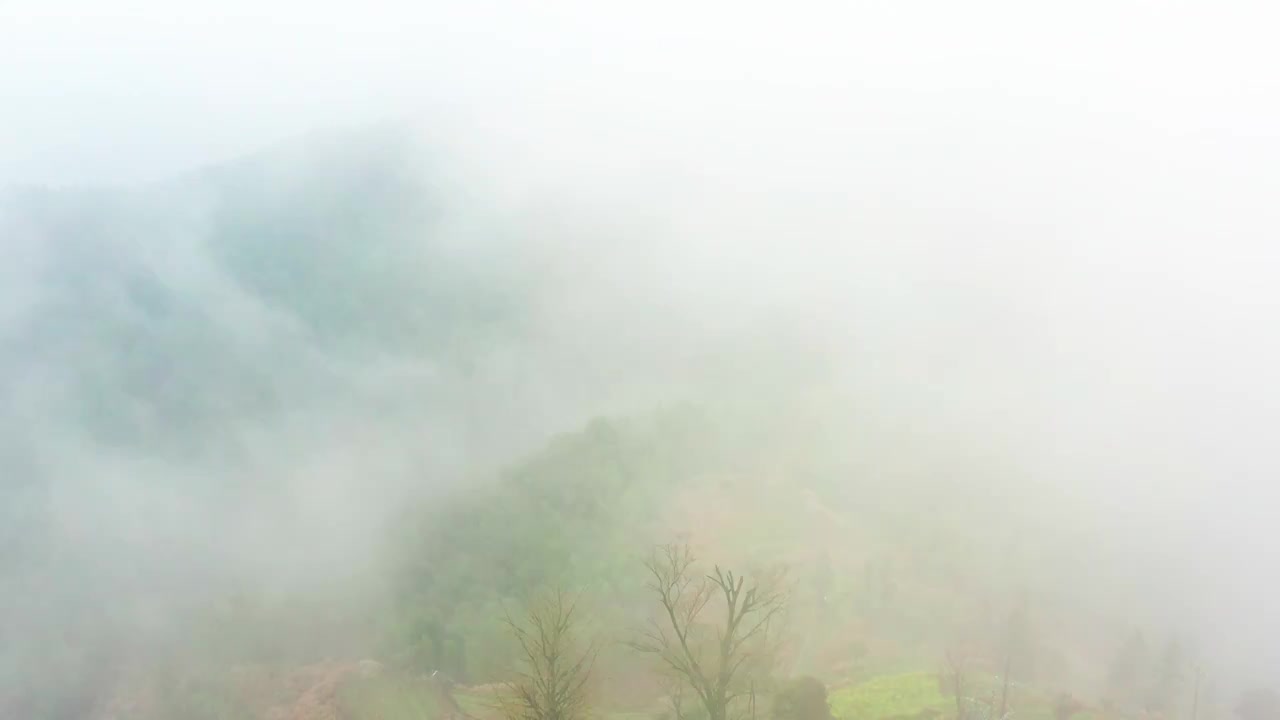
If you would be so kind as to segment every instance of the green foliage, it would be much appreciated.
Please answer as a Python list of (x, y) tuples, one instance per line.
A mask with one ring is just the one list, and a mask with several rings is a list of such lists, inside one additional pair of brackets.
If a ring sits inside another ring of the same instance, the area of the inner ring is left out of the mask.
[(840, 720), (879, 720), (890, 717), (916, 715), (922, 711), (933, 710), (945, 711), (952, 702), (940, 693), (937, 676), (931, 673), (909, 673), (878, 677), (858, 685), (841, 689), (832, 693), (829, 698), (832, 714)]
[(396, 637), (401, 646), (401, 655), (397, 658), (403, 667), (443, 672), (452, 677), (465, 678), (467, 671), (466, 639), (459, 633), (447, 628), (438, 618), (423, 614), (409, 617), (397, 628)]
[(509, 645), (496, 637), (504, 605), (524, 603), (538, 589), (556, 585), (577, 588), (595, 596), (619, 596), (635, 575), (637, 539), (679, 481), (699, 467), (707, 443), (691, 441), (706, 430), (695, 413), (675, 410), (635, 424), (595, 420), (581, 432), (559, 437), (534, 458), (510, 469), (486, 487), (471, 487), (447, 504), (447, 514), (428, 508), (419, 509), (403, 523), (398, 544), (397, 595), (400, 619), (394, 626), (399, 646), (392, 654), (421, 672), (447, 667), (470, 680), (492, 679), (508, 657)]
[(776, 695), (773, 705), (773, 715), (776, 720), (829, 720), (832, 715), (828, 702), (826, 687), (820, 680), (810, 676), (803, 676), (789, 681)]

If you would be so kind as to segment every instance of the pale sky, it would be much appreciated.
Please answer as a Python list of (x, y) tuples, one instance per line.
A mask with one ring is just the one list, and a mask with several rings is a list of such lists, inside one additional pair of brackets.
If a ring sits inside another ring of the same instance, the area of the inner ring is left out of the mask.
[(760, 130), (810, 124), (827, 133), (877, 106), (892, 106), (905, 129), (940, 122), (1017, 122), (1072, 135), (1145, 137), (1147, 142), (1215, 143), (1228, 139), (1276, 144), (1277, 56), (1270, 33), (1279, 13), (1267, 2), (1079, 2), (1057, 5), (1004, 2), (599, 3), (483, 1), (450, 3), (155, 2), (144, 0), (1, 0), (0, 14), (0, 181), (62, 183), (155, 177), (315, 129), (418, 112), (504, 127), (519, 117), (536, 126), (600, 133), (602, 124), (629, 123), (668, 135)]

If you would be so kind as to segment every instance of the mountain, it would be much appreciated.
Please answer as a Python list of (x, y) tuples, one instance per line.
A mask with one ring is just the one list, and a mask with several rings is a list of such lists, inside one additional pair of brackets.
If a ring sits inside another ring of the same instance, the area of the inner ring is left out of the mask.
[[(916, 377), (932, 363), (876, 348), (870, 333), (852, 354), (824, 353), (826, 325), (701, 298), (700, 285), (649, 257), (658, 251), (617, 224), (574, 224), (535, 195), (515, 201), (412, 132), (380, 128), (308, 139), (149, 186), (12, 190), (0, 197), (0, 232), (10, 259), (0, 271), (0, 637), (0, 717), (83, 718), (133, 686), (166, 689), (182, 717), (229, 717), (228, 669), (250, 664), (266, 674), (373, 655), (404, 674), (442, 667), (476, 682), (500, 678), (511, 660), (501, 613), (546, 585), (566, 585), (584, 591), (613, 637), (626, 633), (645, 604), (638, 559), (651, 544), (691, 536), (710, 562), (789, 564), (800, 590), (791, 668), (845, 683), (878, 672), (928, 669), (957, 635), (975, 636), (987, 656), (1015, 614), (1034, 618), (1038, 688), (1092, 688), (1111, 645), (1135, 622), (1117, 598), (1142, 597), (1143, 576), (1109, 555), (1105, 531), (1076, 533), (1089, 509), (1050, 488), (1030, 486), (1004, 436), (970, 422), (994, 373), (984, 362), (948, 370), (965, 392), (949, 395)], [(873, 325), (901, 342), (911, 327), (909, 315)], [(629, 679), (636, 665), (615, 655), (613, 669)]]
[(60, 631), (74, 638), (65, 663), (78, 666), (126, 636), (161, 631), (173, 614), (229, 579), (298, 565), (298, 547), (309, 546), (347, 562), (366, 553), (384, 514), (408, 484), (446, 483), (482, 441), (497, 455), (531, 439), (515, 411), (524, 377), (510, 368), (533, 309), (533, 283), (498, 216), (449, 197), (444, 167), (426, 167), (426, 151), (409, 132), (379, 129), (304, 141), (154, 185), (105, 188), (18, 188), (0, 195), (0, 229), (9, 257), (0, 286), (0, 374), (0, 528), (0, 579), (7, 638), (0, 678), (0, 698), (12, 695), (12, 677), (26, 678)]

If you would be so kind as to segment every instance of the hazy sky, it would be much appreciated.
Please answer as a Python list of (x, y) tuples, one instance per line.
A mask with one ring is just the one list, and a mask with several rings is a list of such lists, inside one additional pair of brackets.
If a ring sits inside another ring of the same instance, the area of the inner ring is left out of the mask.
[[(1246, 607), (1262, 626), (1258, 644), (1280, 635), (1280, 619), (1259, 617), (1257, 600), (1280, 589), (1273, 566), (1280, 547), (1273, 535), (1280, 420), (1280, 246), (1280, 10), (1273, 3), (1092, 1), (1059, 3), (882, 0), (821, 3), (546, 2), (362, 3), (0, 0), (0, 183), (118, 183), (157, 179), (316, 130), (409, 116), (483, 167), (517, 198), (531, 185), (589, 213), (660, 205), (667, 233), (652, 245), (679, 272), (656, 280), (650, 291), (725, 319), (783, 307), (802, 312), (837, 345), (862, 332), (864, 356), (884, 361), (884, 372), (956, 423), (1016, 436), (1039, 471), (1110, 508), (1172, 556), (1187, 552), (1227, 593), (1210, 601), (1214, 608)], [(968, 399), (933, 392), (953, 372)], [(1258, 647), (1253, 672), (1277, 661), (1274, 649)]]
[[(1269, 33), (1278, 12), (1263, 2), (1079, 2), (1049, 6), (1017, 2), (639, 3), (554, 2), (365, 3), (228, 1), (199, 3), (2, 0), (0, 4), (0, 180), (67, 182), (150, 178), (316, 128), (418, 111), (508, 132), (513, 124), (587, 132), (596, 137), (641, 128), (669, 144), (672, 133), (700, 143), (754, 143), (770, 154), (854, 130), (862, 113), (892, 112), (899, 132), (972, 123), (1105, 143), (1140, 136), (1144, 145), (1176, 141), (1192, 147), (1232, 140), (1275, 143), (1278, 57)], [(1051, 152), (1030, 138), (1009, 151)], [(846, 137), (829, 152), (848, 153), (856, 146)], [(795, 137), (806, 126), (816, 126), (819, 138)]]

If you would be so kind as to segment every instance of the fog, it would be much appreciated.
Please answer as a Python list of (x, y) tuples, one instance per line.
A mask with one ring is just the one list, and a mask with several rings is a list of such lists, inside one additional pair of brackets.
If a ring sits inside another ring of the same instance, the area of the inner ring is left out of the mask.
[[(1080, 546), (1085, 601), (1194, 646), (1224, 692), (1277, 682), (1280, 618), (1270, 607), (1279, 587), (1275, 429), (1280, 426), (1280, 211), (1280, 54), (1271, 37), (1280, 12), (1262, 3), (1081, 2), (1055, 7), (1013, 2), (655, 3), (117, 3), (0, 1), (0, 263), (1, 483), (12, 530), (5, 538), (7, 677), (20, 677), (49, 626), (66, 646), (96, 643), (93, 626), (161, 627), (222, 586), (313, 588), (342, 595), (380, 586), (384, 533), (409, 501), (444, 502), (593, 418), (627, 416), (688, 402), (733, 409), (745, 393), (785, 418), (796, 394), (819, 393), (825, 452), (859, 457), (872, 478), (917, 461), (927, 475), (954, 476), (996, 507), (1034, 497), (1052, 508), (1036, 521)], [(350, 202), (363, 220), (348, 226), (334, 210), (337, 260), (367, 226), (397, 240), (349, 268), (313, 265), (308, 251), (262, 260), (254, 249), (288, 233), (270, 222), (224, 257), (228, 207), (258, 210), (259, 197), (300, 212)], [(113, 277), (149, 277), (175, 299), (172, 315), (143, 314)], [(291, 273), (309, 273), (321, 321), (281, 299)], [(111, 407), (104, 432), (94, 428), (85, 391)], [(178, 379), (161, 403), (145, 399), (162, 377)], [(289, 190), (322, 175), (328, 195)], [(383, 202), (384, 169), (405, 199)], [(178, 625), (148, 632), (181, 638)]]

